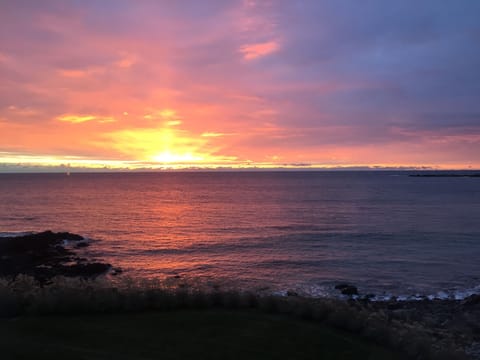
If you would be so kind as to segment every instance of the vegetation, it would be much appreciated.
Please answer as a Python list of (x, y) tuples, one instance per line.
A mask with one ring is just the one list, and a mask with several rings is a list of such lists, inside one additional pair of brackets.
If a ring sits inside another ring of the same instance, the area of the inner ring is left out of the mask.
[(369, 359), (373, 360), (392, 359), (401, 359), (389, 351), (371, 343), (363, 341), (351, 335), (330, 329), (316, 323), (283, 316), (244, 310), (236, 311), (218, 309), (200, 310), (181, 310), (165, 312), (150, 312), (93, 316), (89, 315), (77, 316), (24, 317), (18, 320), (0, 320), (0, 343), (3, 358), (12, 359), (132, 359), (309, 359)]
[[(19, 341), (28, 340), (29, 348), (35, 349), (34, 345), (47, 343), (59, 348), (64, 341), (61, 334), (68, 333), (76, 339), (72, 342), (66, 341), (65, 346), (79, 347), (78, 342), (98, 350), (100, 355), (85, 357), (79, 353), (77, 358), (103, 359), (101, 352), (106, 351), (118, 341), (125, 342), (131, 337), (136, 340), (138, 336), (152, 341), (150, 333), (152, 326), (158, 326), (162, 337), (171, 342), (185, 341), (186, 347), (195, 348), (194, 340), (185, 340), (191, 337), (197, 338), (206, 346), (221, 347), (223, 352), (234, 351), (238, 348), (248, 347), (247, 335), (251, 331), (254, 337), (250, 340), (254, 342), (261, 330), (270, 334), (255, 346), (260, 349), (271, 342), (281, 347), (285, 344), (275, 325), (279, 315), (284, 314), (280, 328), (303, 328), (298, 333), (306, 332), (306, 342), (296, 338), (294, 333), (286, 332), (303, 346), (296, 351), (314, 347), (306, 352), (305, 358), (311, 358), (321, 350), (333, 358), (346, 359), (350, 357), (333, 357), (352, 345), (355, 353), (363, 354), (368, 358), (379, 358), (378, 348), (372, 347), (362, 348), (359, 338), (389, 348), (406, 358), (423, 359), (464, 359), (462, 353), (449, 349), (448, 344), (437, 345), (429, 332), (416, 324), (405, 323), (390, 318), (382, 311), (370, 311), (367, 306), (361, 306), (357, 303), (328, 299), (307, 299), (296, 297), (259, 296), (251, 293), (231, 291), (206, 291), (176, 283), (147, 281), (139, 282), (128, 280), (114, 285), (106, 281), (89, 281), (78, 279), (56, 278), (49, 285), (40, 286), (30, 277), (19, 276), (13, 281), (0, 281), (0, 316), (7, 317), (1, 322), (0, 335), (11, 353), (26, 351)], [(206, 332), (218, 331), (220, 338), (211, 341), (199, 335), (202, 321)], [(87, 333), (100, 341), (96, 346), (89, 345), (80, 326), (97, 330)], [(185, 328), (185, 333), (179, 333), (172, 321), (177, 318), (186, 321), (180, 328)], [(340, 331), (358, 335), (354, 341), (352, 337), (341, 339)], [(28, 329), (45, 328), (45, 324), (50, 324), (45, 332), (31, 333)], [(31, 315), (13, 323), (7, 319), (20, 315)], [(110, 336), (119, 330), (122, 335), (116, 340)], [(161, 349), (154, 348), (145, 358), (158, 353)], [(300, 326), (299, 318), (311, 321)], [(102, 316), (78, 316), (82, 314), (102, 314)], [(286, 354), (290, 351), (286, 348), (277, 354)], [(104, 334), (107, 340), (103, 346), (101, 338)], [(212, 321), (212, 327), (206, 326), (205, 321)], [(260, 358), (269, 358), (263, 354), (258, 349)], [(38, 320), (45, 315), (50, 315), (47, 320)], [(245, 330), (241, 337), (238, 332), (240, 328)], [(319, 334), (313, 342), (315, 330)], [(60, 313), (68, 316), (59, 318)], [(222, 338), (225, 343), (218, 345)], [(172, 348), (171, 358), (176, 348)], [(205, 312), (192, 311), (201, 309)], [(234, 314), (233, 309), (240, 310)], [(121, 352), (121, 345), (117, 350)]]

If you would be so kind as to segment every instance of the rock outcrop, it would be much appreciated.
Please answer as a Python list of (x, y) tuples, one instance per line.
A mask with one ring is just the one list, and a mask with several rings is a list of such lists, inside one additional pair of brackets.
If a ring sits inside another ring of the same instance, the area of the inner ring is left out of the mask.
[(66, 246), (66, 243), (71, 242), (74, 248), (89, 246), (85, 239), (79, 235), (66, 232), (55, 233), (51, 231), (42, 232), (20, 236), (0, 238), (0, 277), (14, 277), (19, 274), (23, 274), (32, 276), (40, 282), (44, 282), (55, 276), (63, 276), (92, 278), (104, 273), (110, 268), (109, 264), (98, 262), (92, 262), (86, 259), (78, 257), (74, 250)]

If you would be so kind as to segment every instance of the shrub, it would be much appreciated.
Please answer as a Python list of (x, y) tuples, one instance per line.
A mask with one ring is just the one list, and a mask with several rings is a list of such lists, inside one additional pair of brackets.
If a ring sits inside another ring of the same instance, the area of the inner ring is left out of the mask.
[(434, 338), (420, 326), (411, 323), (407, 321), (393, 318), (382, 311), (376, 311), (372, 306), (332, 299), (307, 299), (299, 297), (285, 297), (269, 295), (263, 296), (248, 292), (191, 287), (183, 283), (167, 281), (147, 280), (137, 281), (128, 277), (114, 283), (101, 279), (91, 280), (57, 277), (47, 284), (39, 284), (29, 277), (21, 275), (10, 281), (0, 278), (0, 317), (10, 317), (24, 314), (85, 313), (109, 313), (121, 311), (139, 311), (156, 310), (165, 311), (183, 308), (225, 308), (229, 309), (242, 308), (256, 309), (264, 312), (288, 314), (302, 318), (320, 321), (337, 328), (358, 334), (379, 344), (400, 350), (409, 357), (421, 359), (445, 359), (460, 360), (465, 358), (463, 353), (453, 348), (433, 342)]

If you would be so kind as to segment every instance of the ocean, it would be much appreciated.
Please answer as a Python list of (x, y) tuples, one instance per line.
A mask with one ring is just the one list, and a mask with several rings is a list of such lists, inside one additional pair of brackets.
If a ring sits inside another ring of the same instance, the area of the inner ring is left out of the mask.
[(424, 296), (443, 298), (461, 298), (480, 291), (480, 177), (410, 177), (411, 172), (378, 171), (344, 172), (289, 171), (253, 172), (186, 172), (116, 173), (30, 174), (0, 174), (0, 235), (48, 230), (73, 232), (91, 238), (91, 246), (82, 250), (88, 257), (106, 261), (123, 270), (122, 277), (167, 279), (180, 277), (192, 282), (217, 284), (249, 290), (282, 294), (291, 291), (308, 296), (339, 296), (334, 285), (345, 282), (357, 286), (362, 294), (375, 294), (377, 299), (385, 299), (393, 295), (402, 298), (417, 298)]

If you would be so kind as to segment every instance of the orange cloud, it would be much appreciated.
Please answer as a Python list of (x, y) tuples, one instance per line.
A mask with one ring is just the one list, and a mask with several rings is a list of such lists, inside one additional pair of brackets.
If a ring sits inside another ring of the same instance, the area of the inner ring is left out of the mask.
[(167, 108), (163, 109), (149, 109), (147, 114), (144, 115), (143, 118), (149, 120), (167, 120), (167, 124), (172, 126), (181, 124), (182, 123), (181, 118), (177, 113), (175, 110)]
[(62, 77), (75, 79), (76, 78), (85, 78), (94, 75), (99, 75), (104, 73), (106, 70), (102, 67), (92, 67), (94, 68), (80, 69), (62, 69), (58, 70), (58, 72)]
[(278, 41), (269, 41), (267, 42), (243, 45), (240, 49), (241, 54), (242, 53), (245, 60), (251, 60), (268, 55), (276, 51), (280, 48)]
[(57, 117), (57, 121), (67, 122), (71, 123), (76, 124), (82, 123), (90, 121), (96, 121), (100, 123), (104, 123), (115, 122), (116, 120), (115, 118), (111, 117), (104, 117), (92, 115), (91, 115), (68, 114)]
[[(200, 12), (173, 2), (167, 7), (152, 1), (104, 5), (94, 2), (67, 2), (61, 6), (54, 2), (18, 8), (15, 2), (0, 2), (8, 11), (0, 11), (0, 24), (6, 34), (0, 55), (0, 162), (6, 158), (19, 162), (58, 162), (78, 157), (78, 163), (111, 161), (112, 166), (150, 166), (156, 164), (207, 166), (212, 164), (269, 167), (299, 164), (326, 166), (373, 164), (479, 164), (480, 142), (478, 115), (474, 92), (465, 90), (469, 82), (459, 83), (462, 88), (458, 96), (445, 101), (442, 81), (453, 86), (448, 92), (455, 93), (453, 84), (441, 74), (453, 74), (449, 70), (418, 82), (417, 75), (408, 80), (405, 71), (398, 71), (398, 64), (414, 65), (401, 59), (378, 58), (368, 45), (372, 32), (364, 39), (339, 32), (340, 42), (334, 36), (339, 30), (314, 16), (305, 18), (293, 27), (289, 2), (248, 1), (220, 6), (201, 3), (206, 12)], [(439, 114), (426, 119), (423, 112), (436, 108)], [(321, 2), (306, 2), (303, 7), (322, 7)], [(471, 56), (451, 50), (448, 56)], [(472, 114), (461, 114), (469, 107)]]
[(182, 121), (178, 120), (169, 120), (171, 121), (167, 121), (166, 124), (166, 125), (171, 126), (177, 126), (182, 124)]
[(38, 115), (38, 111), (35, 109), (34, 109), (27, 107), (18, 107), (14, 105), (10, 105), (8, 108), (9, 111), (13, 114), (17, 116), (26, 117), (30, 117)]
[(133, 54), (130, 54), (124, 53), (121, 59), (119, 60), (115, 63), (118, 67), (123, 68), (129, 68), (137, 62), (137, 56)]
[(7, 56), (0, 52), (0, 63), (5, 63), (10, 59)]
[(223, 133), (209, 132), (205, 132), (200, 135), (203, 137), (218, 137), (225, 136), (225, 134)]

